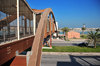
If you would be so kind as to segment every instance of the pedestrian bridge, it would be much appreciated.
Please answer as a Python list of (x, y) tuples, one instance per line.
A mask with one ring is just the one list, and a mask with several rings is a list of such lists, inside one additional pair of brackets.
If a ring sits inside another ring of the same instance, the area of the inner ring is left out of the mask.
[[(10, 66), (20, 66), (18, 65), (27, 66), (40, 66), (41, 58), (42, 48), (43, 42), (44, 44), (44, 39), (48, 38), (49, 36), (50, 44), (50, 48), (51, 46), (51, 40), (52, 42), (51, 38), (54, 32), (55, 34), (57, 30), (55, 18), (53, 12), (51, 8), (47, 8), (42, 10), (32, 9), (28, 4), (26, 1), (27, 0), (0, 0), (0, 65), (2, 65), (4, 64), (13, 58), (15, 59), (11, 62)], [(30, 47), (32, 47), (31, 51), (28, 52), (27, 55), (20, 55), (18, 54), (29, 48)]]

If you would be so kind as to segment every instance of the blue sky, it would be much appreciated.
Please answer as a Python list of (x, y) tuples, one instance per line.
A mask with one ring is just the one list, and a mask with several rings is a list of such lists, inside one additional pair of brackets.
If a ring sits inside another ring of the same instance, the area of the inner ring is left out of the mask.
[(26, 0), (32, 9), (39, 9), (52, 8), (53, 11), (55, 16), (56, 21), (59, 23), (59, 27), (61, 28), (62, 27), (77, 28), (83, 27), (82, 26), (84, 23), (86, 26), (87, 27), (91, 28), (90, 27), (94, 28), (99, 27), (100, 29), (100, 0)]

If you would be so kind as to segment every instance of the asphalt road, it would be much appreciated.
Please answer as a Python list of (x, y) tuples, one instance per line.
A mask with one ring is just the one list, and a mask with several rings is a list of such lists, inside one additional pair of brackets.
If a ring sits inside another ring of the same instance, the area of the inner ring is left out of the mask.
[(79, 43), (52, 43), (52, 46), (78, 46)]
[(81, 43), (84, 42), (85, 42), (85, 40), (81, 40), (75, 41), (76, 40), (72, 41), (66, 41), (62, 40), (58, 39), (60, 40), (53, 40), (52, 42), (52, 46), (76, 46)]
[(41, 66), (100, 66), (100, 56), (94, 56), (84, 55), (86, 56), (82, 55), (42, 55), (42, 57)]

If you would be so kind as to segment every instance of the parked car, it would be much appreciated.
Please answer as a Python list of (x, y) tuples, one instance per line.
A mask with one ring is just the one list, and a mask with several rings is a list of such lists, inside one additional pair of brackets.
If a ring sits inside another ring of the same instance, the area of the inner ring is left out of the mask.
[(77, 46), (83, 47), (87, 47), (88, 45), (88, 43), (84, 42), (82, 43), (81, 43)]

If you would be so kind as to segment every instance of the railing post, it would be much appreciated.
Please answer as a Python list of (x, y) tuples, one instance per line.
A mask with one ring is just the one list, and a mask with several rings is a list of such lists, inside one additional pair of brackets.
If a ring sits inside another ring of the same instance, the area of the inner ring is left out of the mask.
[(35, 36), (36, 28), (36, 15), (37, 14), (33, 13), (33, 33)]
[(31, 21), (29, 19), (29, 36), (31, 33)]
[[(8, 38), (6, 39), (10, 40), (10, 24), (11, 23), (7, 23), (7, 26)], [(9, 19), (10, 15), (8, 13), (7, 20), (9, 22)], [(7, 15), (7, 14), (6, 13), (6, 15)]]
[(23, 35), (24, 35), (23, 23), (23, 16), (21, 16), (21, 27)]
[(19, 0), (17, 0), (17, 39), (19, 40), (20, 39), (19, 30)]
[(4, 43), (6, 41), (5, 36), (5, 31), (4, 27), (2, 29), (3, 33), (3, 37)]
[(27, 20), (25, 16), (24, 19), (24, 37), (27, 33)]

